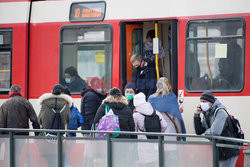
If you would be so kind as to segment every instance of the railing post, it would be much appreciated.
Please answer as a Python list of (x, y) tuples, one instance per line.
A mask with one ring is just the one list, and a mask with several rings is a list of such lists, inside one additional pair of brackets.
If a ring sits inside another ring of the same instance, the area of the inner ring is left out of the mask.
[(159, 161), (159, 167), (163, 167), (164, 165), (164, 156), (163, 158), (164, 154), (164, 150), (163, 141), (164, 137), (162, 136), (158, 136), (158, 147)]
[(219, 166), (218, 163), (218, 153), (216, 145), (216, 139), (212, 139), (212, 145), (213, 159), (213, 167), (218, 167)]
[(107, 167), (112, 167), (112, 149), (111, 138), (112, 134), (108, 133), (107, 136)]
[(62, 144), (61, 133), (59, 132), (57, 132), (57, 142), (58, 156), (58, 167), (62, 167), (63, 166), (62, 163), (63, 165), (62, 160), (63, 160), (62, 156), (62, 152), (63, 148), (62, 150)]
[(15, 145), (14, 140), (14, 134), (13, 133), (15, 132), (10, 131), (9, 134), (9, 150), (10, 148), (9, 153), (10, 167), (15, 167), (15, 146), (14, 143)]

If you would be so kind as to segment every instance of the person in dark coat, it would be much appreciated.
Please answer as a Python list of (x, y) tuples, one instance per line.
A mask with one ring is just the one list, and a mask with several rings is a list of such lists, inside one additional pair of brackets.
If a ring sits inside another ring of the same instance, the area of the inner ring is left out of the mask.
[[(40, 129), (40, 126), (38, 122), (37, 116), (34, 109), (32, 105), (29, 101), (22, 97), (21, 92), (21, 87), (17, 85), (13, 85), (10, 89), (10, 98), (0, 106), (0, 128), (16, 128), (29, 129), (29, 118), (32, 123), (33, 129)], [(18, 132), (17, 135), (29, 135), (29, 133), (27, 132)], [(6, 132), (0, 132), (0, 134), (4, 134)], [(38, 133), (35, 134), (38, 135)]]
[[(210, 135), (223, 136), (230, 137), (234, 137), (233, 132), (233, 127), (232, 123), (230, 119), (227, 119), (229, 115), (227, 114), (225, 106), (222, 105), (219, 100), (215, 98), (213, 94), (210, 92), (205, 92), (201, 95), (200, 100), (200, 104), (197, 104), (196, 109), (194, 115), (194, 125), (196, 134), (201, 135), (201, 134)], [(240, 153), (239, 149), (227, 148), (219, 148), (219, 166), (222, 167), (234, 167)], [(220, 141), (221, 143), (228, 144), (234, 144), (226, 141)], [(203, 119), (201, 120), (200, 114), (202, 113), (203, 115)]]
[[(64, 86), (60, 85), (61, 84), (56, 84), (53, 88), (52, 93), (46, 93), (42, 95), (39, 99), (39, 103), (41, 107), (40, 112), (38, 118), (38, 120), (40, 124), (43, 129), (51, 129), (55, 115), (54, 111), (55, 112), (59, 113), (60, 111), (61, 124), (65, 129), (69, 129), (68, 128), (70, 117), (70, 106), (72, 106), (72, 98), (64, 93)], [(57, 161), (55, 160), (57, 157), (57, 145), (53, 143), (51, 143), (46, 140), (38, 140), (38, 151), (39, 155), (43, 157), (47, 160), (49, 167), (54, 167), (57, 165)], [(43, 133), (43, 132), (39, 134), (42, 136), (48, 135), (48, 133)], [(64, 152), (63, 155), (64, 157)]]
[(68, 87), (69, 88), (71, 92), (80, 92), (81, 89), (85, 89), (87, 85), (87, 83), (79, 76), (77, 71), (75, 67), (71, 66), (72, 67), (68, 67), (65, 71), (64, 76), (65, 74), (65, 79), (63, 83), (63, 85)]
[(136, 71), (134, 76), (133, 77), (133, 83), (135, 84), (137, 92), (135, 93), (137, 93), (141, 92), (145, 94), (146, 98), (148, 99), (149, 96), (155, 92), (157, 88), (156, 87), (157, 79), (156, 70), (154, 64), (145, 60), (142, 59), (142, 56), (137, 54), (138, 55), (133, 55), (130, 60), (134, 68), (136, 68)]
[(87, 89), (83, 90), (81, 94), (82, 95), (81, 104), (81, 113), (85, 120), (83, 125), (82, 126), (82, 130), (90, 130), (93, 123), (94, 118), (98, 109), (101, 104), (102, 101), (105, 97), (104, 93), (105, 94), (103, 86), (103, 82), (101, 78), (97, 77), (94, 77), (89, 80)]
[[(46, 93), (42, 95), (39, 99), (39, 103), (41, 106), (40, 112), (38, 118), (38, 120), (43, 129), (50, 129), (54, 116), (55, 115), (52, 109), (53, 109), (57, 112), (59, 112), (61, 111), (60, 115), (61, 115), (62, 122), (64, 127), (68, 128), (70, 117), (70, 107), (72, 104), (72, 98), (64, 93), (64, 88), (62, 85), (58, 84), (56, 84), (53, 88), (52, 93)], [(43, 135), (45, 134), (40, 134)]]
[[(115, 115), (117, 115), (119, 119), (120, 130), (123, 131), (135, 131), (135, 125), (133, 117), (129, 107), (128, 108), (128, 103), (127, 99), (123, 96), (122, 95), (120, 90), (116, 88), (112, 88), (110, 91), (110, 96), (106, 97), (103, 101), (101, 105), (98, 109), (93, 123), (95, 124), (98, 123), (101, 118), (105, 115), (105, 106), (108, 105), (110, 109), (112, 109)], [(134, 138), (134, 136), (123, 135), (119, 135), (118, 138)]]
[(133, 83), (129, 83), (125, 86), (124, 91), (124, 93), (126, 98), (128, 101), (128, 106), (130, 107), (132, 114), (135, 108), (134, 104), (133, 103), (133, 99), (136, 91), (135, 86)]
[[(37, 116), (32, 105), (29, 101), (22, 97), (21, 92), (21, 87), (17, 85), (13, 85), (10, 89), (10, 93), (9, 91), (10, 96), (8, 100), (3, 103), (0, 108), (0, 128), (16, 128), (29, 129), (29, 119), (32, 123), (33, 129), (40, 129), (40, 126), (38, 122)], [(15, 144), (15, 153), (16, 159), (18, 156), (18, 160), (15, 161), (15, 166), (19, 167), (21, 165), (19, 159), (20, 161), (20, 155), (22, 151), (22, 149), (24, 145), (24, 140), (20, 140), (16, 146)], [(17, 135), (29, 135), (29, 132), (18, 132), (14, 134)], [(10, 142), (6, 143), (4, 141), (0, 144), (4, 144), (7, 149)], [(0, 131), (0, 134), (8, 134), (8, 132)], [(9, 153), (9, 149), (6, 150), (6, 155), (10, 154)], [(35, 133), (36, 136), (40, 133)]]

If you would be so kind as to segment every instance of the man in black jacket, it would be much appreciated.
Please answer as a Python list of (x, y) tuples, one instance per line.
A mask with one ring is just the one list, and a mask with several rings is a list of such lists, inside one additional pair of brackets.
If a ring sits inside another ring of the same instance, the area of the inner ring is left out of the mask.
[(133, 83), (134, 83), (136, 87), (137, 93), (142, 92), (146, 95), (146, 99), (147, 98), (152, 94), (155, 93), (156, 89), (156, 85), (157, 79), (155, 66), (154, 66), (155, 64), (151, 62), (147, 62), (146, 60), (143, 60), (141, 55), (135, 54), (137, 55), (133, 55), (130, 60), (133, 66), (136, 70), (135, 74), (133, 77)]
[[(196, 134), (200, 135), (204, 133), (206, 135), (212, 135), (230, 137), (235, 137), (233, 134), (233, 128), (231, 120), (229, 119), (229, 115), (227, 114), (225, 106), (222, 105), (214, 96), (211, 92), (205, 92), (201, 95), (200, 100), (200, 104), (197, 105), (196, 108), (194, 115), (194, 123)], [(234, 167), (238, 158), (239, 152), (240, 154), (239, 149), (225, 148), (219, 148), (219, 166), (222, 167)], [(220, 141), (220, 143), (229, 144), (235, 144), (228, 142), (224, 141)], [(201, 120), (200, 113), (203, 113), (203, 120)]]
[[(16, 128), (29, 129), (29, 119), (32, 123), (33, 129), (40, 129), (40, 125), (39, 125), (37, 116), (32, 105), (29, 101), (22, 97), (21, 92), (21, 87), (17, 85), (13, 85), (10, 89), (10, 98), (6, 101), (4, 102), (0, 108), (0, 128)], [(19, 157), (22, 151), (23, 146), (25, 141), (21, 140), (20, 143), (15, 146), (15, 152), (17, 157)], [(16, 132), (15, 135), (29, 135), (29, 132)], [(15, 166), (20, 166), (20, 164), (19, 160), (15, 162)], [(6, 134), (6, 132), (0, 131), (0, 134)], [(8, 148), (6, 145), (10, 144), (8, 143), (4, 143), (6, 144), (5, 147)], [(40, 134), (37, 131), (36, 135)], [(8, 149), (7, 150), (7, 156), (8, 154)]]
[[(21, 87), (17, 85), (13, 85), (10, 89), (10, 98), (5, 102), (4, 102), (0, 108), (0, 128), (22, 128), (29, 129), (29, 119), (31, 120), (33, 128), (36, 129), (40, 129), (40, 126), (38, 122), (37, 116), (32, 105), (29, 101), (22, 97), (21, 92)], [(29, 135), (29, 133), (27, 132), (19, 132), (15, 134), (22, 135)], [(0, 134), (5, 132), (0, 132)]]

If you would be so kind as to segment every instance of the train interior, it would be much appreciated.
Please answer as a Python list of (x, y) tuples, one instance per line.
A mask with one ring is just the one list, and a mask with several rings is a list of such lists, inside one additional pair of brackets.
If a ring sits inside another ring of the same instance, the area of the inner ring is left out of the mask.
[[(123, 23), (121, 27), (122, 27), (122, 36), (123, 34), (122, 41), (123, 45), (122, 50), (122, 77), (125, 81), (123, 87), (127, 82), (132, 82), (133, 74), (134, 69), (130, 61), (131, 56), (135, 54), (139, 54), (143, 57), (145, 46), (147, 42), (146, 36), (149, 31), (153, 30), (158, 31), (159, 45), (159, 55), (158, 53), (159, 59), (158, 64), (160, 76), (167, 77), (171, 85), (174, 92), (177, 93), (177, 55), (177, 39), (177, 21), (173, 20), (165, 20), (163, 21), (149, 21), (141, 22)], [(157, 24), (157, 30), (156, 29), (155, 24)]]

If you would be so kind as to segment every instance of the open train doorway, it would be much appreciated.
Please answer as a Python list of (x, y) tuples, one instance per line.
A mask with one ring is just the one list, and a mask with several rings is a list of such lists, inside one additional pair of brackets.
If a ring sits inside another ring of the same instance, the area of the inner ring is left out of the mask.
[(131, 56), (135, 54), (140, 54), (143, 58), (147, 48), (147, 43), (148, 41), (147, 36), (150, 31), (155, 30), (155, 24), (157, 24), (158, 40), (159, 51), (158, 58), (159, 56), (158, 65), (160, 76), (167, 77), (172, 87), (173, 92), (177, 95), (178, 83), (177, 77), (178, 71), (177, 43), (177, 20), (167, 20), (165, 21), (151, 21), (139, 22), (121, 23), (121, 60), (122, 64), (121, 75), (124, 82), (123, 87), (124, 87), (126, 83), (133, 82), (133, 78), (135, 70), (132, 65), (130, 61)]

